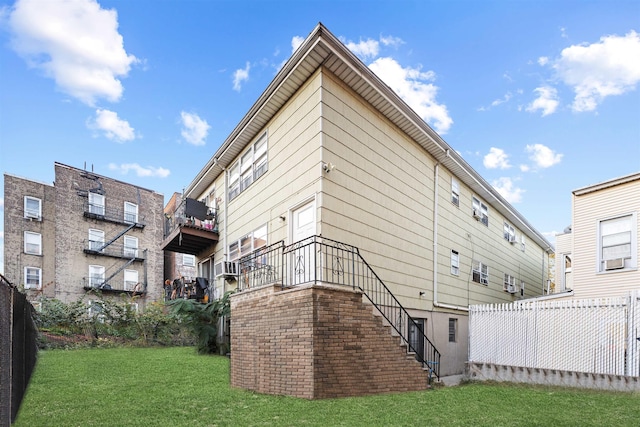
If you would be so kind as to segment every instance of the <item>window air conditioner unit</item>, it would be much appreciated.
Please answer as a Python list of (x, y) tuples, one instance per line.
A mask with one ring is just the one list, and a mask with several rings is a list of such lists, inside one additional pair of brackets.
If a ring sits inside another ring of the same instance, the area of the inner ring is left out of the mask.
[(515, 294), (517, 291), (515, 284), (508, 284), (507, 288), (507, 292), (509, 292), (511, 294)]
[(611, 259), (605, 260), (605, 270), (611, 270), (620, 269), (624, 268), (624, 258), (618, 258), (614, 259)]
[(238, 266), (237, 262), (229, 261), (222, 261), (214, 264), (214, 273), (216, 278), (222, 276), (226, 278), (234, 277), (238, 275)]
[(509, 243), (514, 244), (518, 241), (517, 240), (515, 236), (509, 236), (508, 239)]
[(479, 210), (474, 208), (472, 214), (474, 218), (478, 220), (482, 218), (482, 216)]

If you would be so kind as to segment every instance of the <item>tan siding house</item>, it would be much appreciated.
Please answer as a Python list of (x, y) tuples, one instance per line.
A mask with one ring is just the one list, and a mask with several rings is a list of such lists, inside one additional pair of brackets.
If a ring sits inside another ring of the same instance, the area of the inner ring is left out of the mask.
[[(625, 296), (632, 291), (640, 288), (640, 271), (638, 267), (638, 237), (640, 229), (640, 172), (572, 191), (572, 225), (571, 232), (560, 236), (558, 252), (571, 254), (571, 274), (573, 297), (578, 299)], [(557, 267), (556, 283), (563, 283), (562, 269)]]
[(551, 245), (400, 98), (382, 82), (320, 23), (286, 64), (223, 144), (187, 187), (184, 196), (201, 201), (216, 193), (218, 237), (195, 249), (203, 274), (220, 290), (234, 289), (238, 281), (229, 280), (221, 263), (235, 261), (258, 248), (281, 241), (288, 245), (314, 234), (359, 248), (360, 254), (424, 330), (442, 354), (441, 375), (461, 373), (467, 353), (467, 316), (469, 304), (511, 301), (544, 293)]

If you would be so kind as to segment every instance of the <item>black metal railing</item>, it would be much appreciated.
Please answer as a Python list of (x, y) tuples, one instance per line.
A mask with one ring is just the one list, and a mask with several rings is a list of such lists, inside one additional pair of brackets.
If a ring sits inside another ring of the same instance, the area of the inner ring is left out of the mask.
[(106, 293), (124, 293), (138, 295), (146, 294), (146, 285), (140, 282), (136, 283), (111, 280), (107, 280), (102, 276), (94, 276), (90, 277), (82, 277), (82, 283), (84, 290), (94, 290)]
[(284, 242), (281, 241), (274, 244), (261, 248), (242, 258), (238, 262), (238, 288), (242, 290), (273, 283), (282, 283), (284, 276), (284, 260), (283, 256)]
[(145, 251), (134, 247), (112, 243), (105, 247), (105, 243), (102, 241), (87, 240), (85, 244), (84, 252), (88, 254), (108, 256), (112, 257), (130, 259), (141, 260), (145, 260)]
[[(354, 289), (359, 289), (377, 309), (387, 322), (397, 333), (409, 351), (415, 354), (416, 358), (429, 372), (429, 377), (440, 378), (440, 354), (430, 339), (425, 335), (422, 327), (416, 322), (361, 255), (357, 247), (319, 236), (312, 236), (287, 246), (280, 242), (259, 250), (240, 260), (238, 265), (239, 277), (238, 286), (240, 290), (275, 282), (281, 283), (283, 287), (319, 282), (350, 286)], [(418, 334), (418, 340), (409, 338), (410, 328), (414, 334)], [(418, 345), (421, 333), (424, 345)], [(272, 277), (264, 274), (269, 272), (276, 272)]]
[(165, 214), (164, 238), (168, 236), (177, 228), (183, 226), (205, 230), (218, 233), (218, 209), (207, 207), (204, 203), (196, 201), (192, 199), (183, 199), (174, 212)]
[(83, 212), (85, 217), (97, 219), (118, 224), (125, 224), (129, 225), (132, 224), (137, 228), (145, 228), (144, 218), (135, 213), (127, 212), (123, 209), (106, 206), (102, 204), (91, 203), (86, 199), (83, 203)]

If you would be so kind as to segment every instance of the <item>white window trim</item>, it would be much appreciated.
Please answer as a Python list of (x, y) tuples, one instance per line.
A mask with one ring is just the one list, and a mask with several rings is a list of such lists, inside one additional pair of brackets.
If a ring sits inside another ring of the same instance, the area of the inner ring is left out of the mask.
[[(99, 286), (103, 281), (104, 283), (105, 275), (105, 267), (100, 265), (90, 265), (88, 266), (89, 274), (88, 283), (90, 287), (95, 287)], [(95, 277), (96, 279), (100, 278), (102, 279), (99, 279), (100, 283), (95, 283), (94, 285), (93, 281), (94, 277), (92, 275), (92, 270), (96, 270), (101, 271), (101, 275), (96, 275)]]
[[(123, 286), (125, 291), (131, 291), (135, 290), (135, 286), (139, 283), (139, 272), (136, 270), (125, 269), (123, 276)], [(135, 280), (131, 279), (135, 278)], [(133, 285), (130, 284), (133, 283)]]
[(488, 206), (475, 196), (472, 196), (472, 206), (473, 210), (478, 210), (480, 214), (480, 219), (478, 220), (486, 226), (490, 225), (489, 224), (489, 219), (488, 215), (489, 211), (488, 210)]
[[(39, 290), (42, 289), (42, 269), (37, 267), (28, 266), (24, 266), (24, 288), (27, 289), (35, 289)], [(34, 270), (37, 272), (38, 276), (38, 284), (34, 286), (29, 284), (28, 283), (28, 270), (30, 269)]]
[[(133, 257), (137, 258), (139, 253), (139, 242), (137, 237), (125, 235), (124, 237), (123, 254), (125, 257), (129, 257), (133, 256)], [(135, 242), (135, 245), (131, 244), (131, 243)]]
[[(489, 282), (489, 266), (479, 261), (474, 261), (472, 267), (472, 281), (483, 285), (488, 286)], [(474, 273), (478, 273), (480, 282), (473, 280)], [(483, 273), (483, 270), (486, 270), (486, 273)], [(476, 270), (476, 264), (478, 268)]]
[[(229, 261), (236, 261), (241, 258), (251, 253), (257, 249), (267, 246), (268, 240), (268, 231), (267, 224), (260, 225), (260, 227), (236, 240), (232, 241), (228, 246)], [(254, 238), (255, 234), (263, 229), (263, 228), (267, 231), (264, 233), (265, 239), (265, 245), (256, 246), (255, 243), (256, 239)], [(250, 242), (250, 248), (246, 253), (242, 251), (241, 241), (247, 238)], [(237, 246), (237, 255), (234, 257), (231, 256), (231, 246)]]
[(89, 212), (93, 214), (100, 215), (105, 215), (106, 207), (106, 196), (96, 193), (90, 192), (88, 194)]
[(191, 266), (195, 267), (196, 263), (196, 259), (194, 255), (188, 254), (181, 254), (183, 255), (182, 260), (182, 265), (185, 266)]
[(97, 243), (99, 243), (100, 247), (104, 245), (105, 239), (105, 234), (103, 230), (95, 229), (88, 229), (88, 236), (89, 244), (88, 248), (91, 250), (97, 250)]
[(451, 250), (451, 274), (458, 276), (459, 274), (459, 252), (454, 250)]
[[(23, 249), (25, 254), (36, 255), (42, 255), (42, 235), (39, 233), (28, 231), (24, 231), (24, 245)], [(37, 240), (37, 243), (29, 243), (29, 244), (33, 245), (37, 245), (37, 251), (33, 252), (27, 250), (28, 246), (28, 242), (27, 243), (28, 237), (26, 236), (31, 236)]]
[(515, 227), (510, 224), (506, 221), (504, 221), (503, 226), (503, 238), (509, 242), (514, 241), (515, 241), (516, 238)]
[[(268, 141), (267, 134), (265, 131), (256, 141), (252, 143), (246, 151), (241, 154), (233, 165), (229, 168), (228, 177), (228, 198), (230, 202), (249, 187), (268, 170)], [(264, 148), (257, 149), (256, 147), (264, 142)]]
[(513, 276), (507, 273), (505, 273), (504, 276), (503, 286), (503, 290), (506, 291), (508, 290), (508, 286), (511, 285), (516, 286), (516, 280), (515, 276)]
[[(24, 218), (32, 219), (41, 220), (42, 216), (42, 200), (38, 198), (30, 196), (24, 196)], [(28, 208), (28, 201), (38, 201), (38, 208), (37, 212)]]
[(460, 196), (459, 183), (456, 178), (452, 178), (451, 183), (451, 200), (454, 205), (459, 207), (460, 201)]
[[(123, 210), (124, 222), (128, 224), (135, 224), (139, 222), (138, 219), (138, 205), (134, 203), (125, 201), (124, 204)], [(135, 209), (135, 213), (129, 213), (127, 207)], [(130, 216), (134, 216), (133, 221), (132, 221), (127, 217)]]
[[(621, 214), (597, 220), (597, 250), (596, 271), (597, 273), (606, 274), (629, 270), (630, 269), (637, 269), (638, 263), (638, 253), (637, 230), (636, 224), (638, 224), (638, 220), (636, 211), (631, 213)], [(615, 270), (605, 270), (604, 263), (604, 259), (602, 255), (602, 223), (605, 222), (626, 217), (629, 217), (631, 224), (631, 251), (631, 256), (624, 259), (624, 268)]]

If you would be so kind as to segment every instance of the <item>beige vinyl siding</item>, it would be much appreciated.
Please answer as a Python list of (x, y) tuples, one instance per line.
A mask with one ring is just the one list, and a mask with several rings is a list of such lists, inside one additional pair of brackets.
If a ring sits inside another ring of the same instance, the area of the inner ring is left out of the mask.
[(636, 239), (640, 228), (640, 180), (637, 180), (580, 195), (573, 195), (573, 246), (573, 286), (575, 293), (575, 298), (591, 298), (627, 295), (630, 290), (637, 289), (640, 285), (640, 269), (601, 272), (597, 272), (597, 252), (599, 247), (598, 234), (599, 221), (621, 215), (636, 214)]
[[(320, 73), (316, 73), (275, 116), (264, 129), (268, 136), (268, 171), (232, 200), (227, 202), (227, 224), (223, 224), (226, 228), (229, 244), (262, 225), (267, 224), (268, 232), (268, 244), (287, 239), (287, 223), (280, 220), (280, 216), (286, 216), (289, 209), (302, 200), (314, 195), (319, 191), (320, 168)], [(227, 249), (223, 247), (221, 228), (221, 242), (217, 245), (216, 261), (222, 260)], [(223, 188), (224, 181), (219, 176), (217, 188)], [(228, 194), (221, 194), (224, 199), (228, 198)], [(260, 137), (261, 132), (254, 140)]]
[(422, 149), (326, 71), (323, 83), (323, 161), (335, 163), (336, 169), (324, 177), (322, 193), (322, 235), (358, 246), (366, 260), (403, 304), (414, 305), (420, 292), (431, 288), (432, 234), (433, 161)]
[[(503, 224), (505, 220), (486, 200), (481, 200), (489, 208), (489, 227), (472, 217), (472, 191), (460, 182), (460, 200), (459, 207), (451, 203), (451, 183), (452, 173), (440, 166), (439, 171), (438, 267), (438, 302), (462, 306), (470, 304), (489, 303), (500, 301), (508, 302), (520, 298), (520, 294), (513, 295), (503, 291), (504, 273), (512, 274), (518, 282), (525, 281), (525, 297), (540, 295), (546, 278), (545, 274), (540, 266), (541, 262), (546, 262), (546, 255), (543, 250), (527, 237), (525, 251), (521, 250), (520, 240), (522, 233), (515, 225), (517, 243), (512, 244), (503, 238)], [(489, 267), (489, 281), (488, 286), (472, 281), (472, 260), (480, 261)], [(450, 274), (450, 259), (451, 249), (459, 252), (459, 276)]]

